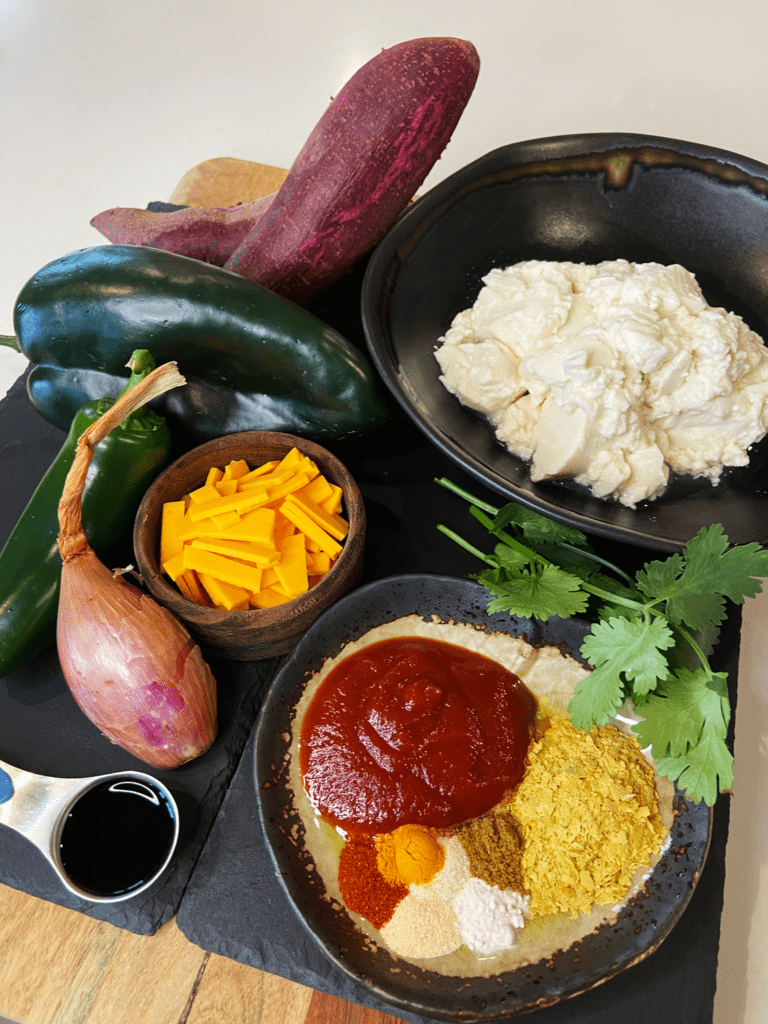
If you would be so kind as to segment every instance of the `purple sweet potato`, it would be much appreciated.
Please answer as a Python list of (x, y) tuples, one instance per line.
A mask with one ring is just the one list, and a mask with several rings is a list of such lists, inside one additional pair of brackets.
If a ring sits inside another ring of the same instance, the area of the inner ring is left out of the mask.
[(479, 58), (473, 44), (453, 37), (418, 38), (381, 51), (352, 76), (319, 120), (265, 214), (254, 225), (224, 266), (297, 302), (306, 303), (341, 278), (381, 238), (410, 201), (445, 148), (473, 90), (479, 71)]
[(139, 245), (166, 250), (219, 266), (223, 265), (270, 206), (275, 194), (233, 207), (213, 208), (191, 207), (170, 212), (157, 212), (133, 208), (114, 208), (98, 214), (89, 222), (112, 243)]

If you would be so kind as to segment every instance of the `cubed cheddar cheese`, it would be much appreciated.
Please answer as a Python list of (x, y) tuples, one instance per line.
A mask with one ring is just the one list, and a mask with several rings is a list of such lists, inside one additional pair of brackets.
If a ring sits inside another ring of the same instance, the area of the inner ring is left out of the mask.
[(236, 512), (241, 516), (246, 512), (265, 503), (269, 498), (267, 490), (263, 487), (246, 492), (237, 492), (228, 496), (221, 496), (216, 491), (216, 497), (203, 502), (197, 503), (190, 507), (190, 518), (194, 522), (232, 511)]
[(245, 608), (249, 606), (249, 591), (245, 588), (229, 583), (203, 571), (200, 575), (200, 582), (210, 598), (212, 604), (227, 610), (233, 610), (237, 608)]
[(231, 558), (254, 564), (262, 568), (268, 567), (280, 559), (280, 551), (271, 545), (210, 537), (193, 538), (189, 543), (190, 547), (213, 552)]
[(259, 591), (261, 584), (261, 574), (262, 570), (258, 567), (216, 553), (195, 548), (191, 545), (185, 545), (183, 555), (184, 569), (193, 569), (200, 574), (207, 574), (227, 583), (241, 587), (246, 590)]
[(184, 520), (186, 502), (183, 500), (168, 502), (164, 507), (161, 525), (160, 558), (161, 564), (181, 552), (183, 545), (181, 534)]
[(246, 460), (233, 460), (222, 468), (210, 467), (204, 484), (180, 500), (164, 504), (161, 526), (161, 566), (188, 600), (229, 610), (273, 608), (300, 595), (331, 569), (350, 526), (340, 514), (342, 489), (326, 479), (314, 462), (294, 447), (282, 460), (270, 460), (251, 470)]
[(200, 505), (221, 497), (214, 483), (205, 483), (204, 485), (190, 492), (189, 495), (190, 500), (193, 505)]
[(295, 503), (288, 501), (284, 501), (280, 508), (281, 513), (293, 522), (303, 534), (315, 541), (319, 548), (333, 558), (337, 557), (341, 550), (341, 545), (313, 520)]
[(236, 480), (241, 478), (248, 474), (250, 470), (248, 464), (244, 459), (231, 461), (223, 470), (223, 480)]
[(331, 485), (331, 495), (318, 503), (328, 512), (332, 514), (340, 513), (342, 508), (342, 488), (337, 485)]
[(291, 600), (292, 598), (270, 587), (263, 587), (260, 591), (250, 596), (250, 603), (253, 608), (268, 608), (277, 606)]
[(329, 512), (310, 498), (306, 496), (302, 496), (297, 493), (292, 493), (287, 496), (286, 501), (296, 504), (304, 512), (327, 533), (338, 540), (344, 540), (349, 530), (349, 524), (338, 514)]
[(280, 545), (280, 552), (281, 556), (271, 567), (285, 592), (293, 596), (298, 596), (308, 590), (308, 579), (305, 548), (302, 534), (297, 533), (284, 537)]
[(229, 496), (236, 493), (238, 490), (238, 481), (234, 478), (227, 478), (225, 477), (214, 485), (217, 491), (220, 496)]
[(192, 570), (185, 570), (178, 578), (175, 582), (184, 595), (188, 599), (202, 605), (210, 605), (212, 603), (203, 587), (197, 574)]

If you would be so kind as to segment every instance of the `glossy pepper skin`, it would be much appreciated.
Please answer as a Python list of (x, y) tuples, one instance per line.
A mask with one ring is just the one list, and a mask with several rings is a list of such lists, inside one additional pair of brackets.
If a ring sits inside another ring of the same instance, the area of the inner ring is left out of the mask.
[[(245, 430), (282, 430), (319, 441), (358, 437), (384, 424), (388, 414), (377, 377), (366, 355), (311, 312), (230, 271), (169, 252), (139, 246), (111, 245), (80, 250), (47, 264), (25, 284), (15, 304), (14, 321), (18, 347), (36, 366), (29, 375), (28, 391), (33, 404), (47, 421), (61, 427), (75, 403), (82, 404), (98, 386), (111, 389), (134, 348), (149, 348), (159, 363), (176, 359), (184, 368), (187, 385), (172, 391), (154, 406), (190, 446), (225, 434)], [(62, 392), (70, 391), (69, 401), (62, 402)]]
[[(59, 531), (57, 508), (80, 434), (114, 402), (113, 398), (86, 404), (73, 419), (66, 440), (27, 505), (0, 554), (0, 679), (55, 641), (62, 560), (55, 542)], [(133, 523), (140, 501), (150, 484), (168, 462), (171, 454), (171, 434), (162, 418), (150, 410), (140, 409), (97, 446), (83, 498), (83, 525), (93, 550), (110, 566), (124, 565), (133, 558), (130, 543)], [(148, 352), (137, 354), (129, 387), (154, 369), (154, 361)]]

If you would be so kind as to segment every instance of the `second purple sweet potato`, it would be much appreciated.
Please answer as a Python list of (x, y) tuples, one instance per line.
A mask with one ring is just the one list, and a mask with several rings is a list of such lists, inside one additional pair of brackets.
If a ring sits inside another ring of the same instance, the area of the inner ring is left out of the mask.
[(224, 264), (270, 206), (275, 195), (269, 195), (254, 201), (227, 208), (207, 208), (191, 207), (170, 212), (155, 212), (144, 209), (119, 207), (104, 211), (93, 217), (90, 223), (112, 243), (139, 245), (162, 249), (219, 266)]

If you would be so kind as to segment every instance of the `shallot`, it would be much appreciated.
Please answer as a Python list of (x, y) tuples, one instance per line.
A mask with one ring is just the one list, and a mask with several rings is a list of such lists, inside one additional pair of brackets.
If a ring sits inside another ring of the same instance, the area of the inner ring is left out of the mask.
[(59, 527), (58, 546), (63, 561), (57, 627), (57, 645), (61, 667), (68, 686), (81, 710), (107, 737), (145, 763), (157, 768), (174, 768), (204, 753), (213, 744), (217, 729), (216, 682), (195, 641), (177, 618), (119, 573), (113, 573), (98, 558), (87, 541), (81, 522), (81, 497), (94, 447), (135, 409), (168, 390), (186, 382), (174, 363), (165, 363), (129, 391), (81, 435), (58, 509)]

